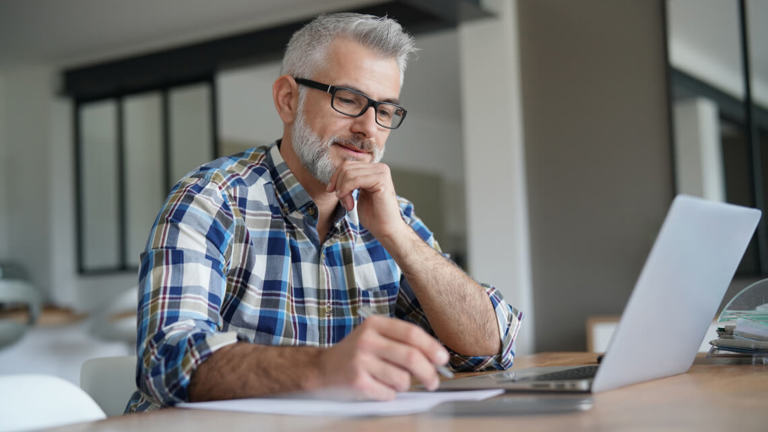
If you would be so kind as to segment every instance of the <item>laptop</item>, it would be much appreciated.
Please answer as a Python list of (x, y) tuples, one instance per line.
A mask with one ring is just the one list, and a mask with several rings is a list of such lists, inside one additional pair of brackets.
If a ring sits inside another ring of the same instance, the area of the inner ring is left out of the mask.
[(631, 384), (687, 372), (692, 364), (702, 341), (760, 219), (759, 210), (682, 195), (678, 195), (674, 200), (639, 277), (600, 365), (588, 365), (564, 367), (545, 367), (503, 371), (489, 374), (443, 381), (439, 390), (501, 388), (512, 391), (575, 392), (600, 392)]

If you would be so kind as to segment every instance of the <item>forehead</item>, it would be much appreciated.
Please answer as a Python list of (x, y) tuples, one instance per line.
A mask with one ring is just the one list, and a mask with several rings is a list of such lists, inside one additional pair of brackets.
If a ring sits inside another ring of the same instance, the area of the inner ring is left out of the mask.
[(314, 80), (335, 85), (352, 87), (364, 92), (374, 99), (397, 99), (400, 92), (400, 71), (396, 59), (392, 57), (386, 57), (350, 39), (344, 38), (337, 38), (330, 45), (326, 54), (324, 65), (315, 73)]

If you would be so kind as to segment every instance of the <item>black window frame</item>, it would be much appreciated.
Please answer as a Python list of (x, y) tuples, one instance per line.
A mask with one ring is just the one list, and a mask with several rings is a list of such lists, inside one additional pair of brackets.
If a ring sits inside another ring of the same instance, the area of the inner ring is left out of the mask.
[[(174, 89), (194, 85), (205, 84), (209, 90), (210, 99), (209, 112), (211, 129), (209, 159), (213, 159), (219, 154), (217, 89), (214, 75), (170, 82), (156, 87), (148, 87), (94, 97), (73, 98), (73, 130), (75, 186), (76, 256), (78, 274), (84, 275), (97, 275), (132, 272), (138, 272), (138, 265), (132, 265), (133, 258), (126, 255), (127, 233), (126, 213), (127, 205), (126, 191), (124, 107), (125, 99), (132, 96), (150, 93), (159, 93), (161, 100), (161, 141), (162, 145), (164, 190), (168, 192), (176, 180), (171, 177), (171, 145), (173, 141), (170, 112), (170, 94)], [(82, 167), (83, 144), (82, 140), (81, 109), (85, 105), (105, 101), (114, 101), (116, 109), (116, 128), (118, 205), (117, 211), (118, 215), (118, 236), (116, 243), (119, 265), (111, 267), (87, 268), (85, 264), (83, 213), (83, 193), (81, 189), (84, 179), (84, 171)]]
[[(720, 118), (738, 125), (743, 128), (748, 149), (748, 162), (751, 205), (763, 212), (762, 216), (744, 259), (751, 259), (749, 251), (755, 250), (756, 270), (747, 270), (748, 266), (742, 261), (736, 275), (749, 277), (756, 276), (761, 277), (768, 276), (768, 215), (768, 198), (766, 194), (765, 180), (768, 176), (768, 165), (763, 166), (764, 157), (760, 141), (761, 132), (768, 135), (768, 108), (756, 105), (752, 93), (751, 58), (747, 0), (738, 0), (739, 29), (740, 51), (744, 96), (742, 100), (721, 90), (714, 86), (672, 66), (669, 49), (666, 54), (670, 127), (670, 139), (672, 144), (672, 159), (675, 160), (674, 147), (675, 139), (673, 131), (674, 121), (671, 108), (675, 100), (681, 97), (701, 96), (713, 101), (718, 107)], [(669, 43), (670, 26), (669, 17), (665, 14), (665, 44)], [(669, 0), (661, 0), (663, 9), (666, 13)]]

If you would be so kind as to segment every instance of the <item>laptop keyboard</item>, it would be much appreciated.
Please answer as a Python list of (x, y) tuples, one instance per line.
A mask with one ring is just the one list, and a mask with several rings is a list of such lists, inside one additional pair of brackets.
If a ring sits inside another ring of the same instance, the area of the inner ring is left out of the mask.
[(555, 372), (542, 374), (527, 378), (525, 380), (547, 381), (552, 380), (575, 380), (593, 378), (597, 371), (599, 365), (587, 365), (589, 366), (578, 367)]

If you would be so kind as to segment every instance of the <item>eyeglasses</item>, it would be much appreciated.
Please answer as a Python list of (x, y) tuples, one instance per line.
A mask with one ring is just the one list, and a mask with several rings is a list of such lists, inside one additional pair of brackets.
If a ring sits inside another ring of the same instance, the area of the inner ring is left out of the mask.
[(331, 107), (336, 111), (344, 115), (355, 118), (361, 116), (372, 106), (374, 107), (376, 124), (388, 129), (396, 129), (401, 126), (408, 111), (401, 106), (390, 102), (380, 102), (372, 99), (363, 93), (353, 89), (325, 84), (320, 83), (312, 80), (300, 78), (294, 78), (297, 83), (312, 88), (321, 90), (331, 94)]

